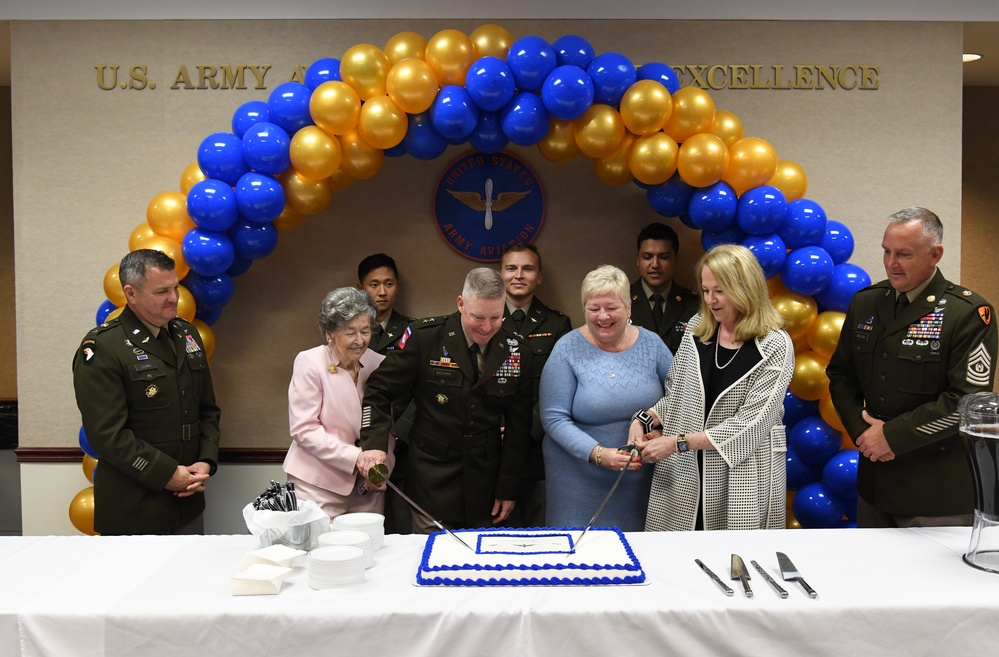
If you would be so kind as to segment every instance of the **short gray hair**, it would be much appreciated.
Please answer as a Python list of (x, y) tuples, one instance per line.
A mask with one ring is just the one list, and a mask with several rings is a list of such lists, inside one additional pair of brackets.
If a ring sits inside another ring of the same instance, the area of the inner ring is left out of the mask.
[(360, 316), (367, 315), (371, 318), (372, 324), (376, 321), (377, 311), (369, 295), (363, 291), (353, 287), (341, 287), (329, 292), (322, 301), (318, 316), (318, 325), (324, 338), (328, 334), (336, 331)]
[(145, 281), (147, 269), (155, 269), (165, 271), (175, 271), (175, 261), (164, 253), (153, 249), (139, 249), (128, 253), (119, 263), (119, 279), (122, 286), (129, 285), (136, 287)]
[(930, 238), (933, 246), (942, 244), (943, 236), (943, 228), (942, 223), (938, 216), (930, 210), (917, 206), (913, 206), (899, 211), (890, 216), (887, 220), (891, 223), (902, 223), (919, 222), (922, 227), (922, 234), (926, 237)]
[(603, 265), (588, 273), (583, 280), (581, 287), (581, 298), (584, 309), (589, 297), (611, 294), (615, 296), (625, 304), (630, 306), (631, 302), (629, 281), (626, 274), (620, 269), (611, 265)]
[(501, 275), (496, 270), (488, 268), (477, 268), (470, 271), (466, 277), (462, 292), (462, 298), (496, 299), (505, 296), (505, 286)]

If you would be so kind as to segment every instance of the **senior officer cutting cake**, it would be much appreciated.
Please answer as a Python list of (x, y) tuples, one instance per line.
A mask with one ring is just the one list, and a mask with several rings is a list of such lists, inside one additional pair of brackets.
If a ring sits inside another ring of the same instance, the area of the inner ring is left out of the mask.
[[(361, 445), (364, 450), (374, 450), (368, 463), (359, 463), (360, 472), (367, 472), (372, 464), (385, 460), (393, 407), (413, 401), (417, 411), (410, 435), (410, 450), (405, 492), (436, 519), (451, 528), (479, 527), (503, 524), (514, 506), (531, 440), (533, 381), (531, 353), (515, 335), (502, 329), (506, 290), (499, 272), (479, 267), (468, 273), (454, 315), (417, 320), (368, 381), (362, 411)], [(435, 530), (435, 524), (421, 514), (413, 512), (414, 532), (427, 533)]]

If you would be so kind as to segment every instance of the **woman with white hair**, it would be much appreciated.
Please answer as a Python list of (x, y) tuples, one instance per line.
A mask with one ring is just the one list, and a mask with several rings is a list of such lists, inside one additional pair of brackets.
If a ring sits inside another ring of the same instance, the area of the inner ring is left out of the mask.
[(585, 527), (623, 468), (629, 469), (599, 519), (600, 526), (616, 526), (624, 531), (642, 531), (651, 480), (651, 468), (645, 468), (624, 449), (634, 409), (647, 407), (660, 397), (672, 355), (658, 335), (629, 323), (631, 304), (628, 278), (619, 268), (604, 265), (589, 273), (584, 279), (581, 292), (586, 324), (562, 337), (555, 346), (543, 371), (540, 388), (540, 415), (546, 434), (543, 444), (546, 479), (546, 523), (552, 527)]
[(289, 423), (292, 440), (283, 465), (288, 481), (294, 483), (299, 498), (313, 500), (332, 518), (348, 512), (383, 512), (384, 496), (376, 493), (385, 489), (366, 485), (357, 468), (365, 453), (357, 446), (361, 425), (361, 401), (367, 379), (383, 360), (383, 356), (369, 349), (372, 325), (376, 317), (376, 309), (367, 293), (350, 286), (332, 290), (323, 300), (317, 321), (325, 344), (299, 353), (296, 358), (289, 388)]

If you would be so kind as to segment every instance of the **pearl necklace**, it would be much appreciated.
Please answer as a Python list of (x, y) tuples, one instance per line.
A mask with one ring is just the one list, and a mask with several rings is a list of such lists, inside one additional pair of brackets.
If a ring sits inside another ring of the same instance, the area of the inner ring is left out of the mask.
[(725, 365), (721, 365), (718, 358), (720, 339), (720, 334), (716, 339), (716, 344), (714, 354), (714, 361), (715, 365), (718, 370), (722, 370), (728, 367), (734, 360), (737, 356), (742, 347), (745, 343), (741, 344), (736, 351)]

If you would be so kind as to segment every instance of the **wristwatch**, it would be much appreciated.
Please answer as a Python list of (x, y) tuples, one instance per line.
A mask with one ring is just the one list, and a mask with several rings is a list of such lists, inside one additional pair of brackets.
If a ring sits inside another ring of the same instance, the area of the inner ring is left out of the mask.
[(632, 416), (632, 420), (638, 420), (642, 426), (645, 434), (647, 434), (653, 431), (655, 427), (655, 421), (652, 415), (643, 409), (638, 411)]
[(676, 439), (676, 452), (681, 454), (689, 451), (689, 447), (688, 443), (686, 439), (686, 434), (679, 434)]

